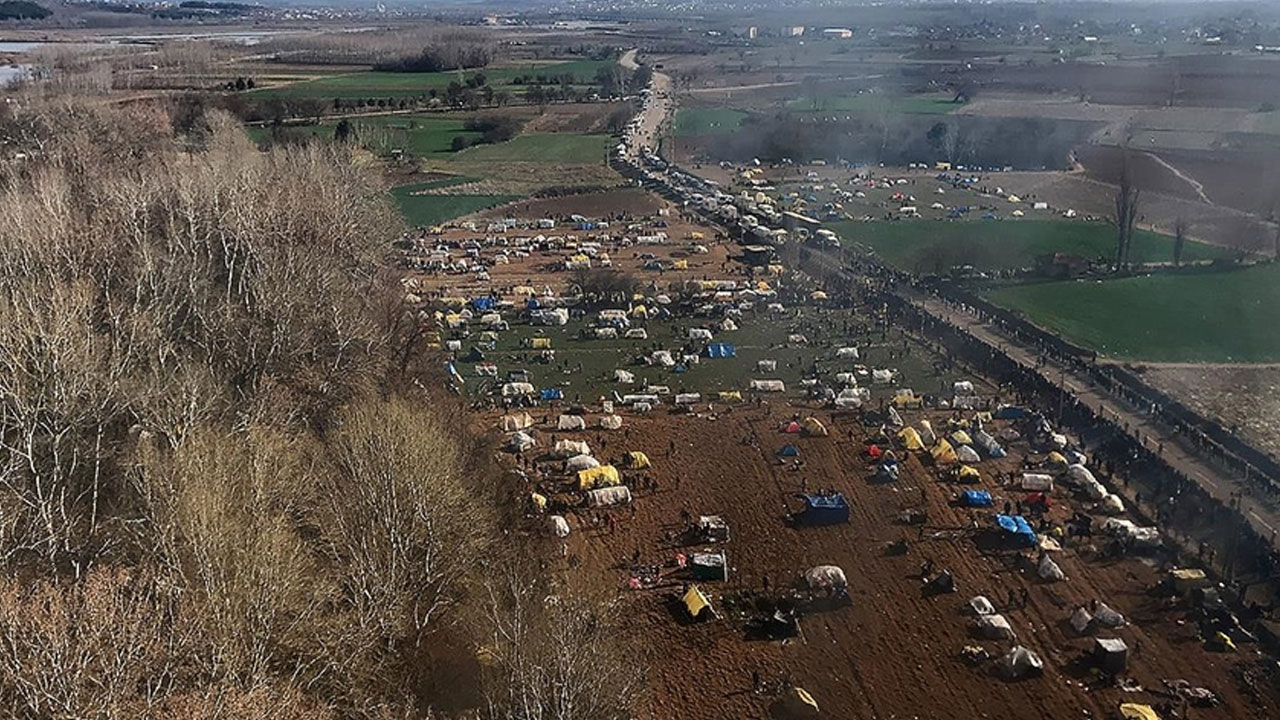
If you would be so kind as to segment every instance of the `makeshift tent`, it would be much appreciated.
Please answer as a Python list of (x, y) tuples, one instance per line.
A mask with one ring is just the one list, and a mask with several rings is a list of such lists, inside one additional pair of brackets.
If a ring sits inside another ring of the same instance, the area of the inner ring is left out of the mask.
[(728, 568), (726, 555), (722, 552), (715, 553), (692, 553), (689, 558), (689, 569), (694, 579), (701, 580), (728, 581)]
[(1036, 653), (1024, 646), (1016, 646), (1002, 657), (999, 664), (1001, 669), (1007, 677), (1014, 679), (1039, 674), (1043, 669), (1043, 661)]
[(975, 614), (979, 616), (990, 615), (995, 613), (995, 608), (987, 597), (979, 595), (969, 599), (969, 606)]
[(1123, 501), (1118, 495), (1113, 494), (1109, 494), (1102, 499), (1101, 508), (1103, 512), (1113, 515), (1118, 515), (1124, 513), (1125, 509)]
[(887, 410), (887, 414), (890, 425), (894, 427), (903, 427), (904, 422), (901, 416), (894, 407), (890, 406)]
[(708, 341), (712, 339), (713, 335), (709, 329), (701, 328), (689, 328), (688, 333), (688, 339), (698, 341)]
[(628, 503), (632, 500), (630, 490), (625, 486), (620, 486), (599, 488), (587, 491), (586, 498), (588, 506), (595, 507), (623, 504)]
[(707, 357), (716, 359), (736, 357), (736, 349), (735, 345), (727, 343), (712, 343), (707, 346), (706, 351)]
[(1107, 605), (1106, 603), (1098, 602), (1095, 607), (1094, 618), (1098, 624), (1111, 628), (1117, 628), (1125, 626), (1127, 622), (1124, 616)]
[(646, 454), (640, 451), (631, 451), (627, 453), (627, 466), (633, 469), (642, 469), (650, 467), (651, 463)]
[(1119, 706), (1120, 717), (1124, 720), (1160, 720), (1159, 716), (1156, 712), (1150, 705), (1134, 703), (1124, 703)]
[(787, 444), (780, 448), (777, 453), (781, 457), (796, 457), (800, 454), (798, 447), (792, 444)]
[(623, 424), (622, 418), (617, 415), (604, 415), (599, 420), (599, 426), (604, 429), (612, 430), (616, 430), (621, 428)]
[(511, 432), (525, 429), (533, 425), (533, 418), (527, 413), (519, 413), (521, 414), (503, 416), (500, 421), (502, 430), (506, 432)]
[(793, 420), (783, 425), (783, 432), (790, 434), (797, 434), (801, 432), (802, 429), (801, 424)]
[(718, 399), (723, 402), (740, 402), (742, 399), (742, 395), (740, 391), (721, 391), (717, 393)]
[(501, 391), (503, 397), (510, 397), (532, 395), (536, 391), (532, 384), (524, 382), (513, 382), (504, 384)]
[(1127, 665), (1128, 655), (1128, 648), (1125, 642), (1119, 638), (1097, 638), (1094, 643), (1094, 660), (1101, 669), (1110, 673), (1118, 673), (1123, 671)]
[(570, 533), (570, 527), (565, 518), (559, 515), (553, 515), (549, 517), (551, 531), (557, 538), (566, 538)]
[(997, 408), (993, 417), (996, 419), (1018, 419), (1026, 416), (1026, 410), (1020, 407), (1005, 405)]
[(1001, 614), (980, 615), (974, 622), (974, 627), (977, 634), (983, 638), (995, 640), (1013, 640), (1015, 635), (1011, 626), (1007, 619)]
[(805, 435), (817, 437), (824, 437), (828, 435), (827, 429), (820, 421), (813, 417), (806, 417), (802, 422), (802, 428)]
[(990, 507), (993, 503), (991, 494), (985, 490), (966, 490), (961, 493), (961, 498), (962, 504), (968, 507)]
[(1035, 473), (1024, 473), (1021, 480), (1021, 489), (1031, 491), (1052, 491), (1053, 487), (1053, 479), (1050, 475)]
[(849, 521), (849, 506), (842, 493), (835, 493), (828, 495), (819, 495), (797, 494), (796, 497), (801, 498), (806, 506), (797, 518), (800, 523), (806, 525), (822, 525), (846, 523)]
[(587, 427), (584, 418), (576, 415), (560, 415), (557, 422), (557, 429), (562, 431), (569, 430), (583, 430)]
[(834, 403), (837, 408), (842, 410), (855, 409), (861, 407), (869, 395), (869, 391), (861, 388), (848, 388), (841, 391), (834, 399)]
[(772, 372), (776, 370), (777, 364), (776, 360), (765, 359), (763, 360), (758, 360), (756, 364), (757, 371), (762, 372)]
[(1090, 627), (1093, 621), (1093, 616), (1083, 607), (1078, 607), (1073, 613), (1069, 621), (1073, 629), (1080, 634), (1084, 634)]
[(971, 447), (967, 445), (961, 445), (956, 450), (956, 456), (961, 462), (970, 463), (980, 462), (981, 459), (977, 452)]
[(964, 483), (975, 483), (980, 481), (981, 477), (980, 472), (974, 467), (968, 465), (964, 465), (959, 468), (956, 476), (958, 481)]
[(943, 439), (931, 450), (931, 454), (935, 462), (940, 465), (948, 465), (957, 462), (958, 457), (954, 449), (949, 442)]
[(1068, 470), (1069, 464), (1065, 456), (1058, 452), (1053, 451), (1048, 454), (1045, 464), (1046, 468), (1055, 474), (1060, 474)]
[(691, 405), (701, 402), (701, 397), (700, 393), (678, 393), (674, 399), (676, 405)]
[(952, 442), (958, 445), (970, 445), (974, 442), (967, 433), (962, 430), (957, 430), (951, 434), (950, 438)]
[(721, 516), (715, 515), (710, 516), (699, 516), (696, 526), (698, 532), (704, 541), (711, 542), (726, 542), (730, 540), (730, 531), (727, 523)]
[(1012, 535), (1017, 539), (1018, 543), (1027, 547), (1033, 547), (1036, 543), (1036, 534), (1027, 521), (1021, 516), (1010, 516), (999, 513), (996, 517), (997, 525), (1004, 531)]
[(577, 472), (590, 469), (596, 468), (600, 466), (600, 462), (590, 455), (577, 455), (566, 460), (565, 467), (567, 471)]
[(895, 461), (887, 460), (878, 466), (875, 476), (876, 480), (882, 482), (895, 482), (899, 479), (901, 470), (899, 464)]
[(920, 426), (921, 424), (920, 436), (925, 445), (930, 446), (934, 446), (938, 441), (930, 422), (927, 420), (920, 420)]
[(918, 432), (912, 427), (906, 427), (897, 434), (898, 439), (901, 440), (906, 450), (911, 451), (919, 451), (924, 449), (924, 445)]
[(855, 360), (859, 359), (859, 350), (855, 347), (842, 347), (837, 349), (836, 353), (836, 357), (842, 359), (851, 359)]
[(539, 392), (540, 399), (545, 401), (556, 400), (563, 400), (563, 393), (561, 389), (557, 388), (544, 388)]
[(551, 338), (545, 337), (535, 337), (531, 339), (531, 345), (532, 349), (552, 349), (552, 342)]
[(682, 597), (682, 602), (690, 618), (695, 621), (707, 619), (715, 616), (715, 611), (706, 595), (695, 585), (691, 585)]
[(845, 573), (840, 567), (832, 565), (822, 565), (811, 568), (804, 573), (804, 578), (809, 588), (826, 590), (844, 588), (848, 587)]
[(597, 467), (585, 469), (578, 472), (578, 482), (580, 490), (588, 490), (600, 487), (607, 487), (621, 485), (621, 480), (617, 469), (611, 464)]
[(589, 455), (591, 454), (588, 444), (584, 441), (564, 440), (560, 440), (555, 443), (552, 452), (552, 456), (561, 459), (567, 459), (579, 455)]
[(530, 499), (534, 506), (539, 510), (545, 510), (547, 503), (547, 498), (539, 493), (530, 493)]
[(889, 369), (873, 369), (872, 374), (872, 379), (874, 383), (881, 384), (889, 384), (893, 378), (893, 371)]
[(765, 392), (785, 392), (785, 384), (780, 380), (750, 380), (749, 390)]
[(1038, 566), (1037, 573), (1041, 579), (1052, 582), (1061, 581), (1066, 579), (1066, 575), (1047, 552), (1041, 556)]
[(523, 452), (535, 446), (537, 441), (528, 434), (521, 431), (518, 431), (509, 438), (508, 447), (515, 452)]
[(1180, 594), (1185, 594), (1195, 589), (1207, 587), (1210, 583), (1204, 571), (1197, 568), (1177, 568), (1169, 572), (1169, 580), (1174, 590)]
[(635, 381), (635, 375), (627, 370), (617, 369), (614, 372), (614, 381), (623, 384), (633, 384)]

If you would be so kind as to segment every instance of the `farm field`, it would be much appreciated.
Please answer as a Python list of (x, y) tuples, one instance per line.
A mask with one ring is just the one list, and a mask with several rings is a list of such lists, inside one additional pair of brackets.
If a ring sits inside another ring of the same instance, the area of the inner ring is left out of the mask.
[(674, 131), (677, 136), (686, 137), (732, 133), (736, 131), (747, 114), (739, 110), (727, 108), (680, 108), (676, 114)]
[(789, 108), (801, 111), (835, 111), (859, 113), (870, 112), (885, 112), (897, 114), (913, 114), (936, 115), (948, 114), (964, 107), (964, 103), (955, 103), (953, 95), (943, 94), (915, 95), (894, 95), (882, 93), (858, 93), (795, 98), (787, 103)]
[(606, 150), (611, 140), (610, 136), (566, 133), (522, 134), (507, 142), (489, 145), (481, 145), (462, 151), (456, 155), (457, 161), (465, 163), (493, 163), (528, 162), (566, 165), (603, 164)]
[[(392, 115), (355, 118), (350, 121), (357, 141), (372, 149), (387, 152), (393, 149), (400, 149), (418, 157), (453, 154), (451, 143), (454, 137), (462, 136), (472, 143), (480, 138), (482, 133), (464, 127), (466, 116), (458, 114), (438, 115)], [(338, 124), (336, 120), (310, 125), (288, 125), (289, 130), (320, 138), (333, 138)], [(270, 136), (271, 128), (255, 126), (246, 129), (252, 139), (262, 145)]]
[(255, 97), (314, 98), (336, 98), (401, 97), (420, 96), (432, 90), (441, 90), (454, 81), (462, 84), (479, 74), (483, 75), (487, 84), (519, 89), (513, 82), (518, 77), (542, 76), (548, 81), (544, 84), (560, 84), (559, 79), (567, 75), (572, 76), (572, 85), (591, 85), (598, 70), (611, 64), (611, 60), (577, 60), (551, 64), (514, 65), (470, 71), (450, 71), (427, 73), (368, 71), (333, 74), (299, 82), (251, 91)]
[(433, 190), (467, 182), (467, 178), (409, 185), (393, 188), (390, 193), (406, 222), (412, 226), (433, 226), (458, 217), (506, 203), (519, 198), (511, 195), (421, 194), (425, 190)]
[[(1039, 220), (1006, 218), (998, 221), (963, 220), (955, 221), (907, 220), (864, 222), (835, 222), (826, 224), (845, 241), (866, 244), (891, 265), (913, 272), (944, 272), (954, 265), (971, 265), (980, 270), (1003, 270), (1034, 266), (1036, 257), (1047, 253), (1066, 252), (1090, 259), (1110, 257), (1114, 246), (1114, 229), (1108, 224), (1075, 220)], [(1133, 247), (1133, 261), (1140, 263), (1172, 261), (1172, 238), (1147, 231), (1137, 231)], [(1186, 261), (1211, 259), (1228, 255), (1225, 249), (1189, 242), (1183, 254)]]
[(1280, 322), (1280, 269), (1270, 265), (1233, 271), (1179, 275), (1156, 275), (1115, 280), (1033, 284), (989, 290), (987, 297), (995, 303), (1024, 313), (1029, 319), (1067, 339), (1116, 358), (1160, 362), (1280, 362), (1280, 334), (1273, 331)]

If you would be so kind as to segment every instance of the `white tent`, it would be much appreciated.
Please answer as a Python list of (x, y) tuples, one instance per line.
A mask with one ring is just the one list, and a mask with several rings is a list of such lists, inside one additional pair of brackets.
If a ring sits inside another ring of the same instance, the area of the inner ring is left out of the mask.
[(1091, 471), (1084, 464), (1070, 464), (1067, 469), (1067, 475), (1074, 484), (1083, 485), (1096, 481), (1096, 479)]
[(758, 372), (772, 372), (776, 370), (777, 364), (776, 360), (763, 359), (757, 361), (756, 368)]
[(1125, 617), (1102, 602), (1098, 602), (1095, 609), (1094, 618), (1099, 624), (1111, 628), (1118, 628), (1127, 624)]
[(970, 599), (968, 603), (975, 615), (982, 616), (995, 614), (995, 608), (987, 597), (979, 595)]
[(851, 359), (856, 360), (860, 357), (858, 349), (855, 347), (842, 347), (837, 349), (836, 353), (836, 357), (842, 359)]
[(711, 340), (713, 336), (710, 330), (703, 328), (689, 328), (688, 333), (688, 337), (690, 340), (701, 341), (707, 341)]
[(600, 466), (600, 462), (590, 455), (583, 454), (574, 456), (567, 459), (565, 465), (567, 471), (575, 472)]
[(919, 432), (920, 437), (925, 446), (934, 446), (937, 442), (937, 438), (933, 430), (930, 421), (922, 419), (920, 422), (921, 428)]
[(1088, 630), (1093, 621), (1093, 616), (1083, 607), (1078, 607), (1071, 616), (1070, 623), (1073, 629), (1078, 633), (1083, 634)]
[(623, 484), (617, 486), (593, 489), (586, 492), (586, 499), (588, 506), (594, 507), (615, 505), (628, 503), (632, 500), (629, 488)]
[(953, 383), (953, 394), (969, 396), (974, 394), (974, 387), (971, 381), (957, 381)]
[(1053, 488), (1053, 479), (1051, 475), (1036, 473), (1024, 473), (1021, 480), (1021, 489), (1029, 491), (1051, 491)]
[(981, 458), (973, 448), (967, 445), (960, 445), (956, 450), (957, 456), (960, 461), (966, 463), (974, 463), (979, 462)]
[(586, 427), (585, 421), (582, 416), (572, 415), (560, 415), (558, 419), (557, 426), (557, 430), (584, 430)]
[(1093, 500), (1103, 500), (1109, 494), (1106, 488), (1099, 482), (1095, 480), (1091, 482), (1086, 482), (1082, 488), (1087, 497)]
[(836, 565), (820, 565), (807, 570), (804, 575), (805, 580), (809, 587), (815, 589), (842, 588), (847, 587), (847, 581), (844, 571)]
[(660, 350), (652, 353), (650, 357), (651, 363), (657, 365), (664, 367), (671, 367), (676, 364), (674, 359), (669, 351)]
[(785, 392), (785, 384), (780, 380), (750, 380), (750, 390), (765, 392)]
[(1066, 579), (1066, 575), (1047, 553), (1041, 556), (1038, 568), (1038, 575), (1043, 579), (1049, 581), (1061, 581)]
[(503, 384), (502, 393), (503, 397), (509, 397), (529, 395), (534, 394), (535, 390), (534, 386), (530, 383), (515, 382)]
[(888, 409), (887, 413), (890, 425), (897, 428), (902, 428), (905, 424), (901, 416), (896, 409), (891, 406)]
[(566, 459), (580, 455), (590, 455), (591, 453), (589, 446), (585, 441), (566, 440), (558, 440), (554, 446), (552, 452), (553, 457), (561, 459)]
[(688, 405), (697, 403), (701, 401), (701, 397), (700, 393), (680, 393), (675, 396), (675, 403), (678, 405)]
[(511, 432), (525, 429), (533, 425), (533, 419), (527, 412), (523, 412), (517, 415), (507, 415), (502, 417), (500, 422), (502, 431)]
[(600, 417), (599, 424), (601, 428), (609, 430), (616, 430), (621, 428), (623, 424), (622, 418), (617, 415), (608, 415)]
[(626, 384), (633, 384), (635, 381), (635, 374), (628, 371), (620, 369), (616, 369), (614, 372), (614, 380), (619, 383)]
[(1118, 495), (1113, 494), (1109, 494), (1101, 501), (1101, 508), (1106, 514), (1117, 515), (1124, 513), (1125, 509), (1123, 501)]
[(510, 437), (508, 445), (514, 452), (522, 452), (536, 445), (536, 440), (528, 434), (523, 432), (516, 432)]
[(553, 515), (549, 517), (549, 521), (551, 532), (557, 537), (562, 539), (566, 537), (570, 534), (570, 527), (567, 521), (563, 516), (557, 515)]
[(989, 614), (978, 617), (974, 622), (975, 629), (980, 636), (989, 639), (1013, 640), (1015, 635), (1011, 626), (1007, 619), (1002, 614)]
[(999, 664), (1006, 676), (1012, 678), (1018, 678), (1041, 672), (1043, 668), (1043, 660), (1033, 651), (1023, 646), (1016, 646), (1002, 657)]

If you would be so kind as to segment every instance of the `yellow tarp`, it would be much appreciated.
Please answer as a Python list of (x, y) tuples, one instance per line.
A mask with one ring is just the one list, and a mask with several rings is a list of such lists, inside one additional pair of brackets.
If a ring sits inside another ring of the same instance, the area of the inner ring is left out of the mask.
[(959, 477), (964, 479), (971, 478), (975, 480), (980, 479), (980, 473), (975, 467), (965, 465), (961, 467), (958, 473)]
[(923, 399), (909, 390), (901, 390), (896, 393), (892, 401), (893, 405), (899, 407), (908, 407), (923, 403)]
[(936, 446), (932, 449), (931, 454), (937, 464), (944, 465), (955, 463), (958, 459), (952, 445), (945, 439), (941, 439)]
[(734, 401), (742, 401), (742, 395), (740, 391), (722, 391), (718, 393), (719, 400), (727, 402)]
[(647, 317), (647, 308), (643, 305), (636, 305), (631, 312), (631, 317)]
[(651, 463), (646, 454), (640, 451), (632, 451), (628, 453), (629, 460), (631, 468), (641, 469), (650, 467)]
[(530, 286), (522, 285), (520, 286), (515, 286), (511, 293), (517, 297), (526, 297), (536, 295), (536, 289)]
[(690, 233), (691, 239), (697, 240), (701, 240), (705, 238), (704, 233), (696, 231)]
[(531, 345), (532, 349), (548, 349), (552, 348), (552, 339), (545, 337), (536, 337), (532, 338)]
[(1160, 720), (1159, 716), (1151, 706), (1143, 704), (1131, 703), (1125, 703), (1120, 705), (1119, 710), (1121, 718), (1125, 720)]
[(691, 585), (688, 590), (683, 596), (682, 600), (690, 616), (696, 619), (705, 610), (712, 608), (709, 600), (696, 585)]
[(767, 273), (771, 276), (779, 276), (783, 274), (785, 270), (784, 266), (780, 264), (771, 264), (767, 266)]
[(673, 269), (678, 270), (687, 270), (689, 267), (689, 262), (686, 260), (675, 260), (673, 263)]
[(1224, 633), (1220, 631), (1215, 634), (1213, 639), (1213, 643), (1221, 647), (1225, 651), (1229, 651), (1233, 652), (1237, 650), (1237, 647), (1231, 638)]
[(992, 421), (992, 413), (985, 411), (976, 413), (975, 418), (979, 421), (984, 423), (988, 423)]
[(821, 437), (827, 436), (828, 432), (825, 426), (817, 419), (813, 417), (807, 417), (802, 422), (802, 429), (807, 435)]
[(1065, 456), (1056, 451), (1051, 451), (1048, 455), (1047, 459), (1049, 463), (1056, 465), (1060, 465), (1064, 467), (1069, 464)]
[(770, 284), (766, 281), (760, 280), (762, 281), (758, 281), (756, 285), (759, 292), (770, 292), (771, 288)]
[(598, 487), (616, 486), (620, 484), (620, 477), (616, 468), (611, 465), (604, 465), (597, 467), (578, 471), (579, 489), (584, 491)]
[(464, 307), (467, 302), (466, 298), (458, 296), (449, 296), (441, 298), (441, 302), (447, 307)]
[(541, 494), (535, 493), (531, 493), (531, 500), (536, 507), (541, 510), (545, 510), (547, 503), (547, 498)]
[(913, 427), (906, 427), (897, 434), (898, 439), (903, 442), (905, 449), (912, 451), (924, 450), (924, 446), (919, 434)]
[(957, 430), (951, 434), (951, 440), (960, 445), (971, 445), (973, 442), (969, 435), (962, 430)]

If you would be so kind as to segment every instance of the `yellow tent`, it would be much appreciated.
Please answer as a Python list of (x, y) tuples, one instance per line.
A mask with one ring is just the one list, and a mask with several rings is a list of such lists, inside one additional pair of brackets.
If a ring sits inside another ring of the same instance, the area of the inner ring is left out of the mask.
[(647, 308), (643, 305), (637, 305), (632, 309), (631, 314), (632, 317), (643, 318), (647, 317)]
[(546, 510), (547, 498), (539, 493), (531, 493), (531, 500), (536, 507), (540, 510)]
[(768, 292), (772, 289), (770, 285), (767, 281), (759, 280), (756, 285), (759, 292)]
[(805, 434), (810, 436), (823, 437), (827, 436), (828, 432), (825, 426), (817, 419), (813, 417), (806, 417), (802, 422), (802, 429)]
[(459, 296), (448, 296), (442, 298), (441, 301), (446, 307), (456, 307), (460, 308), (466, 306), (467, 299)]
[(461, 315), (455, 313), (447, 314), (444, 319), (447, 326), (451, 328), (456, 328), (466, 323), (465, 322)]
[(727, 402), (736, 402), (742, 400), (742, 395), (740, 391), (722, 391), (718, 393), (719, 400)]
[(534, 349), (548, 349), (552, 348), (552, 339), (547, 337), (534, 337), (531, 341), (531, 347)]
[(513, 287), (512, 294), (518, 297), (528, 297), (536, 294), (536, 290), (531, 286), (521, 285)]
[(931, 454), (937, 464), (944, 465), (951, 464), (957, 462), (957, 457), (954, 449), (950, 443), (945, 439), (941, 439), (936, 446), (932, 449)]
[(1125, 703), (1120, 705), (1119, 709), (1120, 715), (1123, 720), (1160, 720), (1159, 716), (1151, 706), (1143, 704), (1131, 703)]
[(971, 445), (973, 442), (969, 435), (962, 430), (958, 430), (951, 434), (951, 440), (960, 445)]
[(570, 257), (570, 262), (577, 263), (590, 263), (589, 257), (583, 254), (577, 254)]
[(630, 467), (637, 469), (649, 468), (651, 464), (646, 454), (640, 451), (630, 451), (628, 455)]
[(714, 616), (714, 611), (709, 600), (696, 585), (691, 585), (688, 590), (683, 596), (682, 600), (691, 618), (695, 619), (699, 619), (704, 612), (708, 612)]
[(678, 270), (685, 270), (689, 269), (689, 264), (688, 260), (682, 260), (675, 260), (672, 265), (673, 269)]
[(705, 238), (704, 233), (696, 231), (690, 233), (690, 238), (694, 240), (701, 240)]
[(1067, 458), (1057, 451), (1052, 451), (1048, 454), (1047, 459), (1048, 463), (1066, 468), (1069, 464)]
[(782, 275), (785, 270), (784, 266), (780, 264), (769, 264), (766, 269), (769, 276), (778, 276)]
[(980, 479), (980, 472), (974, 467), (965, 465), (960, 468), (958, 472), (958, 477), (963, 480), (967, 480), (976, 481)]
[(975, 419), (980, 422), (987, 423), (992, 422), (992, 413), (986, 411), (982, 411), (975, 414)]
[(913, 451), (923, 450), (924, 446), (919, 434), (914, 428), (909, 426), (898, 432), (897, 436), (903, 443), (906, 450)]
[(923, 403), (923, 398), (914, 394), (911, 390), (907, 389), (897, 391), (891, 403), (897, 407), (914, 407)]
[(613, 465), (603, 465), (595, 468), (584, 469), (578, 472), (579, 489), (583, 491), (599, 487), (615, 486), (621, 484), (619, 473)]

